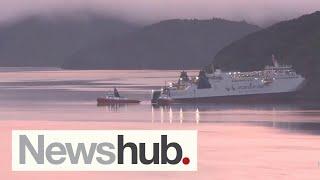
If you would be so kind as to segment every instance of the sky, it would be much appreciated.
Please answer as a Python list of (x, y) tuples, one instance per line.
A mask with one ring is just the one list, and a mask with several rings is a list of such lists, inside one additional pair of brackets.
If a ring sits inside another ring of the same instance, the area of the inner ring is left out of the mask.
[(70, 14), (84, 10), (103, 14), (107, 16), (113, 16), (130, 21), (140, 23), (152, 23), (161, 20), (176, 18), (193, 18), (206, 19), (216, 17), (239, 21), (244, 20), (251, 23), (263, 26), (276, 22), (300, 16), (307, 13), (311, 13), (320, 9), (320, 0), (0, 0), (0, 23), (10, 21), (14, 19), (36, 14), (53, 15), (63, 13)]

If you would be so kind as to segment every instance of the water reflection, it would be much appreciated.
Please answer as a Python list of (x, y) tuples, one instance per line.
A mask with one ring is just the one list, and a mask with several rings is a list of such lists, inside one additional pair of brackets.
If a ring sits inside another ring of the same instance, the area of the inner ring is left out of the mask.
[(160, 107), (160, 111), (161, 115), (160, 114), (161, 118), (161, 123), (165, 122), (164, 121), (164, 107)]
[(180, 108), (179, 115), (179, 121), (181, 125), (183, 122), (183, 112), (182, 108)]
[(151, 120), (153, 124), (154, 122), (154, 106), (151, 106)]
[(195, 112), (195, 118), (197, 125), (200, 121), (200, 113), (198, 107)]
[(100, 106), (102, 105), (97, 105), (97, 107), (106, 109), (107, 112), (117, 112), (121, 110), (127, 111), (128, 107), (128, 105), (126, 104), (107, 104), (109, 105)]
[(169, 109), (169, 119), (170, 125), (172, 123), (173, 119), (173, 114), (171, 106)]
[(275, 108), (273, 108), (272, 113), (272, 120), (271, 118), (272, 122), (273, 127), (277, 126), (276, 125), (276, 112)]
[[(297, 107), (282, 105), (276, 105), (272, 108), (270, 105), (264, 106), (265, 105), (253, 106), (248, 105), (246, 106), (240, 106), (225, 104), (196, 104), (198, 105), (185, 104), (165, 106), (153, 106), (149, 103), (144, 103), (135, 105), (118, 104), (110, 105), (105, 107), (106, 112), (116, 112), (124, 118), (123, 121), (131, 121), (132, 118), (139, 117), (139, 121), (144, 121), (166, 123), (166, 122), (171, 123), (193, 123), (197, 124), (202, 123), (214, 123), (223, 122), (227, 123), (234, 122), (238, 123), (263, 122), (270, 122), (272, 127), (277, 127), (277, 124), (285, 122), (319, 122), (320, 118), (320, 110), (314, 109), (302, 109)], [(116, 119), (116, 114), (113, 115)]]
[(151, 106), (151, 122), (157, 122), (163, 123), (167, 122), (171, 124), (176, 122), (181, 124), (184, 123), (196, 123), (196, 124), (200, 123), (201, 118), (200, 114), (201, 114), (200, 110), (197, 108), (190, 110), (192, 109), (187, 109), (184, 111), (185, 110), (181, 107), (182, 108), (177, 108), (170, 106)]
[(197, 124), (202, 123), (239, 123), (274, 128), (292, 132), (296, 132), (316, 134), (320, 134), (320, 110), (305, 110), (297, 108), (291, 110), (284, 106), (284, 107), (277, 106), (272, 108), (268, 107), (265, 109), (261, 107), (249, 108), (229, 109), (219, 107), (221, 106), (209, 105), (189, 105), (181, 104), (183, 105), (162, 106), (158, 107), (152, 106), (151, 110), (152, 114), (151, 120), (156, 123), (158, 119), (162, 123), (168, 122), (169, 124), (176, 122), (181, 123), (193, 123)]
[[(320, 127), (317, 123), (320, 123), (320, 107), (319, 103), (286, 104), (239, 104), (235, 103), (223, 104), (214, 103), (208, 104), (180, 104), (168, 106), (151, 106), (150, 101), (150, 95), (151, 89), (157, 89), (163, 86), (163, 80), (176, 80), (177, 71), (79, 71), (47, 70), (43, 69), (42, 71), (33, 71), (25, 70), (17, 71), (11, 70), (0, 72), (0, 120), (35, 120), (58, 121), (103, 121), (130, 122), (175, 123), (205, 124), (206, 123), (246, 123), (252, 125), (265, 126), (295, 131), (298, 129), (306, 129), (310, 132), (316, 132)], [(133, 105), (117, 104), (96, 108), (96, 98), (104, 94), (105, 90), (115, 86), (119, 87), (124, 97), (143, 100), (141, 104)]]

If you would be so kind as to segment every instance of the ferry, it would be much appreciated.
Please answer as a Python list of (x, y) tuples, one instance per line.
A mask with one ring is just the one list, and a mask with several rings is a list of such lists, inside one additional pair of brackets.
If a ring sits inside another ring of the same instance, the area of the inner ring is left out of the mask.
[(255, 102), (259, 101), (263, 102), (281, 100), (286, 100), (291, 99), (295, 93), (302, 88), (305, 83), (305, 78), (297, 73), (296, 72), (291, 65), (280, 65), (272, 55), (273, 66), (267, 66), (262, 70), (247, 72), (223, 72), (219, 69), (211, 68), (210, 73), (203, 70), (200, 71), (198, 76), (194, 77), (189, 77), (186, 71), (182, 71), (177, 82), (169, 83), (169, 85), (162, 88), (161, 90), (153, 91), (151, 103), (156, 104), (187, 103), (208, 102), (212, 103), (219, 102)]

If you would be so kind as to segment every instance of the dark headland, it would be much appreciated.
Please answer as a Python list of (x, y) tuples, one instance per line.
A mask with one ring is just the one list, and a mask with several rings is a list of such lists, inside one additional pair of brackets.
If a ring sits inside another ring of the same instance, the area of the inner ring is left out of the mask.
[(201, 20), (177, 20), (167, 20), (138, 29), (137, 31), (120, 36), (109, 41), (103, 41), (98, 44), (89, 47), (75, 53), (64, 63), (63, 68), (72, 69), (199, 69), (204, 65), (210, 63), (216, 53), (231, 42), (260, 29), (259, 27), (242, 22), (234, 22), (221, 19)]
[(271, 55), (274, 54), (280, 63), (293, 65), (293, 67), (298, 73), (303, 75), (307, 80), (307, 84), (299, 95), (303, 100), (319, 100), (320, 86), (320, 12), (316, 12), (311, 14), (302, 16), (296, 19), (281, 22), (267, 28), (248, 35), (232, 43), (218, 52), (212, 63), (224, 70), (249, 71), (260, 69), (267, 65), (272, 63), (271, 59)]

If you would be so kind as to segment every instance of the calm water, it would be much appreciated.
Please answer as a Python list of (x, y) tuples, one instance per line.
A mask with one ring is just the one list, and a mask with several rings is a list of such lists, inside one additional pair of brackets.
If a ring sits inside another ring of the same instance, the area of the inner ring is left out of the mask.
[[(320, 106), (313, 104), (269, 104), (265, 105), (261, 104), (208, 104), (186, 105), (175, 105), (171, 107), (152, 107), (150, 103), (151, 93), (151, 89), (159, 89), (165, 82), (176, 80), (180, 71), (158, 71), (154, 70), (138, 71), (69, 71), (51, 68), (2, 68), (0, 71), (0, 120), (45, 120), (66, 121), (70, 120), (77, 121), (129, 121), (160, 122), (193, 122), (198, 123), (209, 122), (251, 122), (255, 123), (260, 122), (272, 123), (274, 126), (278, 124), (282, 126), (285, 122), (290, 123), (295, 127), (300, 123), (315, 123), (320, 122)], [(104, 95), (106, 91), (111, 90), (116, 86), (122, 95), (143, 100), (141, 104), (137, 105), (129, 105), (98, 107), (96, 105), (96, 98)], [(188, 74), (195, 75), (197, 71), (192, 71)]]
[[(0, 137), (0, 151), (6, 154), (2, 164), (0, 162), (0, 179), (84, 179), (165, 179), (234, 179), (320, 179), (320, 106), (313, 104), (212, 104), (176, 105), (169, 107), (152, 107), (150, 103), (151, 90), (160, 88), (167, 81), (176, 80), (179, 72), (175, 71), (69, 71), (51, 68), (1, 68), (0, 73), (0, 129), (4, 135)], [(75, 128), (75, 124), (80, 129), (181, 129), (198, 129), (199, 133), (198, 145), (199, 149), (198, 172), (188, 173), (169, 172), (107, 173), (12, 173), (10, 169), (10, 151), (11, 129)], [(140, 105), (131, 105), (96, 107), (96, 98), (104, 95), (107, 90), (111, 90), (115, 85), (122, 95), (143, 100)], [(197, 72), (193, 71), (191, 75)]]

